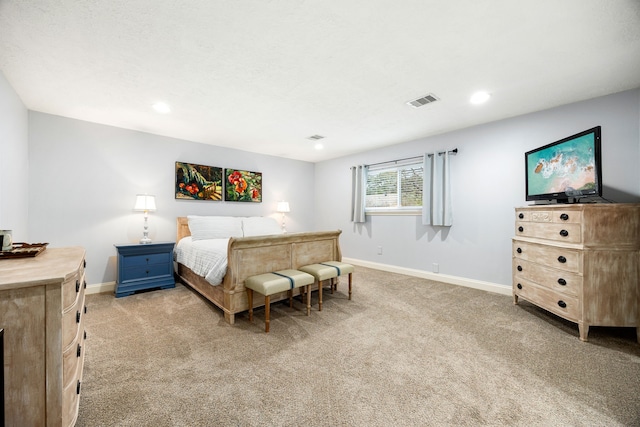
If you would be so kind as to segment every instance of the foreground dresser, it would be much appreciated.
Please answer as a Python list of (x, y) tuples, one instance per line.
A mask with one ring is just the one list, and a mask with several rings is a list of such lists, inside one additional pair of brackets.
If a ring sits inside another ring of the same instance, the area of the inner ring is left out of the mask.
[(85, 285), (85, 250), (80, 247), (49, 248), (34, 258), (13, 259), (0, 261), (0, 324), (4, 330), (5, 414), (7, 426), (70, 426), (75, 424), (77, 418), (85, 350), (84, 345)]
[(516, 236), (513, 240), (513, 294), (516, 305), (521, 297), (561, 317), (578, 324), (580, 339), (586, 342), (590, 326), (605, 326), (636, 327), (637, 335), (640, 343), (639, 279), (640, 275), (640, 204), (577, 204), (573, 205), (545, 205), (516, 208)]

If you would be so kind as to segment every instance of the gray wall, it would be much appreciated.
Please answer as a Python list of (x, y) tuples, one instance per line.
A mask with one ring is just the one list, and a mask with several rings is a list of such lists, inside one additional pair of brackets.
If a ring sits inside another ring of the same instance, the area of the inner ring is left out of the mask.
[(29, 241), (28, 228), (28, 193), (29, 175), (28, 152), (28, 112), (24, 105), (6, 79), (2, 72), (0, 72), (0, 229), (9, 229), (13, 230), (14, 241), (19, 242)]
[[(116, 272), (114, 243), (139, 242), (143, 228), (143, 214), (132, 211), (136, 193), (156, 194), (157, 211), (149, 215), (150, 237), (155, 241), (175, 241), (176, 217), (191, 214), (209, 215), (270, 216), (280, 220), (279, 214), (275, 213), (277, 201), (284, 199), (290, 203), (291, 211), (286, 217), (287, 230), (291, 232), (312, 230), (314, 226), (313, 195), (314, 164), (191, 142), (40, 113), (29, 112), (29, 158), (30, 174), (29, 197), (29, 236), (32, 241), (49, 242), (52, 247), (79, 245), (87, 249), (87, 283), (92, 284), (114, 281)], [(176, 200), (174, 195), (175, 161), (179, 161), (263, 172), (263, 203)]]
[[(524, 152), (598, 125), (602, 125), (602, 136), (604, 197), (619, 202), (640, 202), (640, 90), (634, 90), (470, 128), (316, 164), (315, 187), (317, 217), (316, 228), (342, 228), (341, 246), (344, 256), (365, 261), (431, 272), (434, 263), (439, 264), (439, 273), (507, 286), (511, 285), (511, 239), (514, 234), (514, 207), (526, 205), (524, 190)], [(423, 226), (419, 216), (370, 216), (365, 225), (350, 224), (350, 166), (385, 161), (456, 148), (460, 153), (452, 159), (452, 183), (454, 223), (451, 228)], [(377, 246), (383, 246), (383, 255), (377, 255)]]

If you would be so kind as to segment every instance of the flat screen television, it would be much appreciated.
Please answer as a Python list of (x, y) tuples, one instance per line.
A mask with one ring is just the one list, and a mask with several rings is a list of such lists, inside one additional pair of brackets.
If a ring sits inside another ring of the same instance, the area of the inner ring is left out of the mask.
[(601, 127), (598, 126), (532, 150), (525, 153), (526, 189), (526, 201), (555, 201), (559, 203), (579, 202), (582, 198), (602, 197), (601, 158)]

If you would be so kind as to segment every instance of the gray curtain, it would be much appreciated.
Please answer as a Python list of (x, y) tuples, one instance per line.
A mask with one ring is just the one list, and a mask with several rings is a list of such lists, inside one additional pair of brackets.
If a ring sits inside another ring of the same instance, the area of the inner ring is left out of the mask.
[(351, 167), (352, 175), (352, 188), (351, 221), (355, 223), (362, 223), (366, 222), (365, 209), (366, 181), (367, 167), (365, 164)]
[(423, 198), (422, 221), (424, 225), (441, 226), (452, 226), (453, 215), (451, 199), (450, 176), (450, 156), (449, 152), (439, 153), (425, 154), (424, 158), (423, 173)]

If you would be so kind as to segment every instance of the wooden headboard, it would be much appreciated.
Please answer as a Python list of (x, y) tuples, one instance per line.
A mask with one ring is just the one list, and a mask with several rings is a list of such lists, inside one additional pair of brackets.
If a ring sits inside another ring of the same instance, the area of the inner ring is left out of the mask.
[(188, 218), (186, 217), (177, 217), (177, 231), (176, 242), (178, 242), (183, 238), (191, 235), (191, 233), (188, 224)]

